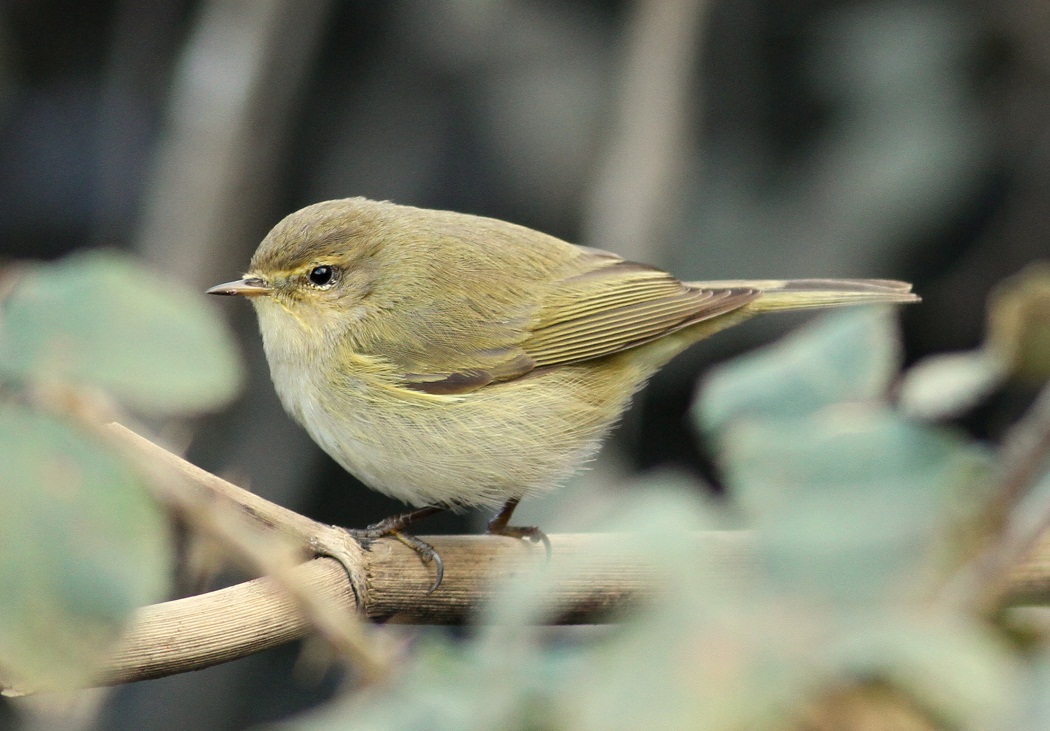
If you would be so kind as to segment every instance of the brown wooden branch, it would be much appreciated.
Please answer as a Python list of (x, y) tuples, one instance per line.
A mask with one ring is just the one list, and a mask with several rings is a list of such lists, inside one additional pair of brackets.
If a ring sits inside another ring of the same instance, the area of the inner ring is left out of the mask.
[[(274, 580), (264, 577), (217, 591), (141, 609), (110, 662), (101, 681), (107, 684), (124, 683), (198, 669), (245, 656), (306, 636), (312, 625)], [(446, 559), (446, 575), (441, 588), (426, 596), (432, 578), (414, 553), (395, 541), (378, 541), (366, 564), (369, 586), (367, 606), (358, 605), (342, 565), (330, 558), (317, 558), (297, 568), (303, 584), (344, 608), (361, 611), (373, 620), (425, 624), (460, 624), (491, 596), (493, 572), (503, 576), (544, 560), (542, 550), (509, 539), (485, 536), (427, 536)], [(592, 558), (591, 568), (560, 587), (561, 623), (590, 623), (606, 621), (652, 589), (647, 576), (617, 560), (596, 561)], [(737, 578), (751, 567), (746, 533), (712, 533), (703, 535), (697, 546), (697, 557), (713, 570)], [(1050, 604), (1050, 536), (1032, 556), (1011, 574), (1011, 601), (1016, 604)], [(554, 562), (574, 560), (583, 555), (592, 556), (602, 537), (584, 534), (551, 536)]]
[[(426, 536), (446, 561), (442, 587), (427, 595), (434, 576), (411, 550), (391, 538), (378, 541), (365, 553), (362, 600), (359, 604), (343, 567), (332, 558), (316, 558), (296, 568), (301, 583), (343, 607), (356, 610), (375, 621), (443, 625), (464, 623), (494, 593), (493, 581), (546, 564), (544, 548), (513, 539), (489, 536)], [(104, 684), (122, 683), (197, 669), (241, 657), (308, 635), (312, 626), (273, 578), (263, 577), (218, 591), (140, 609), (101, 679)], [(553, 596), (560, 611), (553, 621), (568, 624), (605, 622), (653, 589), (651, 575), (622, 557), (603, 557), (597, 550), (608, 543), (608, 536), (589, 534), (552, 534), (551, 571), (564, 562), (584, 568), (556, 586)], [(697, 557), (713, 570), (735, 579), (747, 572), (746, 534), (733, 532), (713, 532), (698, 536)]]
[[(376, 622), (458, 624), (468, 620), (492, 594), (495, 580), (543, 565), (553, 572), (565, 564), (583, 568), (560, 582), (553, 593), (560, 611), (552, 621), (563, 623), (592, 623), (606, 621), (654, 589), (652, 576), (624, 555), (603, 553), (600, 548), (608, 545), (608, 536), (589, 534), (550, 535), (553, 556), (548, 567), (543, 548), (513, 539), (489, 536), (427, 536), (445, 560), (445, 578), (439, 590), (427, 594), (433, 579), (433, 567), (422, 564), (415, 553), (395, 540), (382, 539), (363, 551), (344, 531), (320, 524), (245, 491), (190, 464), (124, 428), (115, 425), (116, 434), (149, 457), (175, 466), (197, 487), (241, 507), (243, 513), (267, 528), (295, 538), (320, 553), (349, 551), (350, 559), (315, 558), (293, 569), (295, 585), (346, 611), (354, 611)], [(140, 609), (100, 677), (99, 683), (115, 684), (173, 674), (232, 660), (302, 637), (314, 631), (315, 624), (286, 590), (287, 582), (264, 577), (221, 590)], [(745, 582), (754, 563), (747, 532), (710, 532), (696, 535), (695, 559), (718, 580)], [(1050, 604), (1050, 534), (1039, 541), (1030, 555), (1009, 573), (1009, 603)], [(337, 543), (351, 543), (353, 551)]]
[[(209, 593), (142, 608), (136, 614), (122, 641), (111, 656), (100, 680), (104, 684), (116, 684), (158, 677), (199, 669), (249, 655), (303, 637), (309, 631), (310, 623), (277, 582), (265, 577)], [(296, 570), (304, 585), (351, 610), (357, 608), (342, 566), (332, 559), (322, 558), (305, 563)]]

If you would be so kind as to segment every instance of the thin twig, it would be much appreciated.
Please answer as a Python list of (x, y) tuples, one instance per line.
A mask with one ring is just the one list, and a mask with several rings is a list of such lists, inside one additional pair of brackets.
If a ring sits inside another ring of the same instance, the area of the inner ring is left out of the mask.
[[(305, 550), (316, 553), (336, 541), (340, 546), (335, 551), (344, 568), (342, 585), (355, 594), (353, 576), (361, 573), (360, 547), (343, 532), (311, 520), (241, 489), (188, 463), (117, 424), (110, 429), (130, 450), (150, 478), (150, 483), (158, 498), (177, 512), (193, 530), (218, 542), (245, 566), (266, 576), (283, 590), (295, 608), (340, 657), (349, 660), (364, 682), (375, 682), (387, 676), (391, 669), (391, 653), (379, 647), (379, 638), (369, 632), (341, 602), (335, 603), (303, 582), (297, 569)], [(343, 534), (333, 541), (335, 532)]]
[(163, 465), (183, 477), (192, 485), (212, 495), (226, 499), (231, 505), (235, 506), (249, 518), (265, 528), (276, 530), (306, 546), (310, 544), (319, 531), (325, 531), (328, 527), (291, 510), (241, 488), (202, 469), (118, 423), (108, 425), (113, 435), (155, 464)]

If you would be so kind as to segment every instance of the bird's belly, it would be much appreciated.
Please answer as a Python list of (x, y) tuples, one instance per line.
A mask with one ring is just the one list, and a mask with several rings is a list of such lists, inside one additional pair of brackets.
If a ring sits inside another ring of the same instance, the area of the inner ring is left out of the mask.
[(338, 463), (370, 487), (413, 505), (499, 505), (507, 500), (546, 491), (573, 473), (597, 448), (601, 438), (620, 414), (627, 400), (622, 390), (604, 388), (601, 379), (588, 384), (589, 369), (581, 369), (570, 378), (560, 371), (492, 386), (456, 398), (432, 399), (414, 394), (392, 396), (388, 388), (363, 381), (344, 391), (339, 401), (317, 398), (320, 392), (301, 385), (280, 395), (283, 402), (316, 441)]

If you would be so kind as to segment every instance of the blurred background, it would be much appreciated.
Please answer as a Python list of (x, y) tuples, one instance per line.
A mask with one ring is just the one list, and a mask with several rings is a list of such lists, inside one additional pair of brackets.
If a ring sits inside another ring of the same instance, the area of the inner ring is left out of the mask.
[[(871, 276), (912, 280), (925, 302), (902, 313), (908, 362), (928, 353), (972, 347), (981, 340), (985, 298), (996, 282), (1050, 252), (1050, 6), (1038, 1), (831, 0), (392, 0), (385, 2), (310, 0), (5, 0), (0, 3), (0, 253), (5, 258), (53, 258), (84, 247), (115, 247), (140, 253), (158, 275), (199, 289), (240, 276), (261, 237), (284, 215), (314, 201), (357, 195), (498, 217), (669, 269), (682, 278)], [(200, 465), (322, 521), (360, 527), (401, 509), (342, 473), (283, 413), (273, 393), (250, 307), (243, 302), (215, 301), (238, 329), (252, 376), (247, 391), (226, 413), (160, 429)], [(62, 724), (85, 729), (236, 729), (285, 716), (325, 698), (335, 683), (297, 671), (298, 647), (288, 647), (209, 670), (93, 694), (85, 702), (99, 711)], [(770, 339), (805, 320), (782, 317), (753, 322), (698, 345), (665, 370), (642, 395), (595, 467), (549, 501), (523, 505), (516, 517), (556, 530), (559, 518), (614, 493), (631, 475), (663, 466), (693, 472), (717, 487), (717, 479), (685, 416), (701, 368)], [(960, 426), (993, 441), (1032, 396), (1019, 388), (995, 395)], [(420, 533), (474, 530), (488, 517), (470, 514), (432, 520)], [(0, 718), (13, 725), (17, 714), (4, 706)]]

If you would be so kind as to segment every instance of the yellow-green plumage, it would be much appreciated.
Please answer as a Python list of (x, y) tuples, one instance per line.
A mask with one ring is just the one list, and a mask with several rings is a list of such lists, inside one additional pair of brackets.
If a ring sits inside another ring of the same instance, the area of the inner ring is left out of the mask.
[[(501, 221), (448, 212), (424, 210), (357, 198), (316, 204), (284, 218), (261, 243), (244, 281), (259, 283), (254, 290), (217, 287), (215, 293), (253, 294), (273, 381), (283, 404), (325, 451), (369, 486), (414, 505), (494, 505), (549, 489), (576, 470), (594, 452), (631, 397), (653, 372), (693, 342), (760, 312), (861, 303), (914, 302), (909, 285), (881, 280), (847, 280), (680, 282), (665, 272)], [(318, 287), (309, 278), (318, 267), (332, 267), (333, 281)]]

